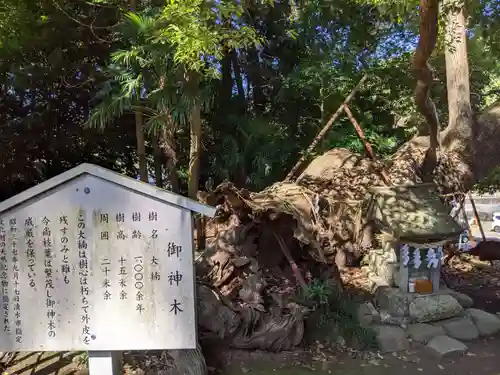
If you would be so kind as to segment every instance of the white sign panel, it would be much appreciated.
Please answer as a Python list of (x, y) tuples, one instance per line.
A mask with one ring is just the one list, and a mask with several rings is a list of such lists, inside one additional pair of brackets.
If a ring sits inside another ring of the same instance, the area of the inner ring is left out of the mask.
[(5, 351), (122, 350), (178, 349), (196, 347), (196, 333), (191, 212), (187, 209), (171, 205), (90, 174), (84, 174), (50, 191), (0, 214), (0, 288), (2, 303), (0, 310), (3, 321), (0, 330), (0, 350)]

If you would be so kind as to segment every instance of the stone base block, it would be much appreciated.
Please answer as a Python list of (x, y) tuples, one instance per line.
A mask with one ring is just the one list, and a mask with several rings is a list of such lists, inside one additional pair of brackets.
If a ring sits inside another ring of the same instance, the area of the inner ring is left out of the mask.
[(411, 322), (416, 322), (423, 323), (446, 319), (460, 315), (464, 312), (463, 308), (455, 298), (448, 294), (444, 294), (438, 293), (425, 295), (403, 292), (399, 289), (390, 287), (382, 284), (377, 286), (374, 295), (374, 303), (378, 310), (386, 312), (394, 317), (409, 317)]

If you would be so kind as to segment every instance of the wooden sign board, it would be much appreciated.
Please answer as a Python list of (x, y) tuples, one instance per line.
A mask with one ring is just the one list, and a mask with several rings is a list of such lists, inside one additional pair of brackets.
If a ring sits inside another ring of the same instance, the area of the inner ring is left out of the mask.
[(0, 347), (1, 351), (64, 351), (69, 350), (106, 351), (196, 348), (197, 339), (196, 334), (192, 224), (192, 210), (213, 217), (214, 209), (93, 165), (84, 164), (14, 197), (0, 204), (0, 292), (2, 296)]

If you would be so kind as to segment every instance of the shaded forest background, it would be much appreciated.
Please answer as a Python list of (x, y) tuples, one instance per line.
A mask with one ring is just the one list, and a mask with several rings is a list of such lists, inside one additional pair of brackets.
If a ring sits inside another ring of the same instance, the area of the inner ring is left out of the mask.
[[(2, 0), (0, 28), (2, 47), (0, 51), (0, 161), (1, 169), (0, 199), (4, 199), (83, 162), (94, 163), (195, 197), (198, 189), (210, 189), (225, 179), (255, 191), (283, 179), (331, 115), (365, 74), (370, 75), (349, 106), (377, 155), (385, 159), (407, 140), (428, 128), (414, 104), (415, 80), (411, 73), (411, 58), (418, 39), (418, 6), (410, 1), (393, 2), (355, 0), (326, 2), (317, 0), (293, 1), (254, 0), (241, 2), (188, 0), (167, 2), (151, 0), (136, 1)], [(490, 0), (472, 0), (467, 5), (471, 100), (474, 112), (480, 111), (500, 98), (500, 3)], [(334, 147), (344, 147), (363, 154), (364, 148), (349, 120), (341, 115), (310, 158)], [(436, 74), (432, 94), (443, 125), (448, 120), (444, 52), (445, 39), (441, 34), (430, 62)], [(495, 172), (477, 188), (494, 189), (500, 182), (500, 172)]]

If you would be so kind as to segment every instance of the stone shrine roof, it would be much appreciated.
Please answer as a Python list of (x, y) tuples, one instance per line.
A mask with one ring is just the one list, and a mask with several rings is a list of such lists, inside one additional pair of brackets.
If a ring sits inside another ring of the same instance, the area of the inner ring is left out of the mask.
[(447, 208), (441, 200), (436, 186), (430, 182), (425, 184), (382, 187), (374, 187), (369, 190), (369, 196), (364, 203), (363, 212), (366, 219), (374, 221), (376, 230), (381, 231), (392, 236), (395, 240), (403, 242), (407, 241), (421, 244), (437, 242), (458, 237), (463, 229), (449, 214)]

